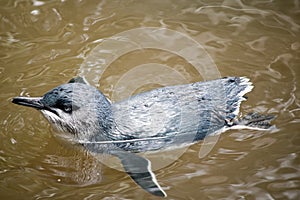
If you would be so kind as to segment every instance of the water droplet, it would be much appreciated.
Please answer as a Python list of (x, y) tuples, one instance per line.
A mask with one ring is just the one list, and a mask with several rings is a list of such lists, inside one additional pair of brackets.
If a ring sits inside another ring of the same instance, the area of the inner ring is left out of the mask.
[(40, 11), (38, 10), (32, 10), (30, 13), (33, 15), (39, 15), (40, 13)]
[(10, 140), (12, 144), (16, 144), (18, 142), (13, 138), (10, 139)]

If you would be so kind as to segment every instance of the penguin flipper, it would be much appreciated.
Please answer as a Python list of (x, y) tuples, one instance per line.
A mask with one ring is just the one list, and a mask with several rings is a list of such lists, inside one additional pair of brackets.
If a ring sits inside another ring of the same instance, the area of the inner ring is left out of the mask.
[(118, 151), (113, 153), (113, 155), (117, 156), (120, 160), (125, 170), (136, 183), (142, 188), (148, 192), (156, 196), (165, 197), (167, 196), (163, 189), (161, 188), (156, 179), (156, 177), (151, 168), (151, 163), (149, 160), (138, 155), (137, 154), (124, 151)]

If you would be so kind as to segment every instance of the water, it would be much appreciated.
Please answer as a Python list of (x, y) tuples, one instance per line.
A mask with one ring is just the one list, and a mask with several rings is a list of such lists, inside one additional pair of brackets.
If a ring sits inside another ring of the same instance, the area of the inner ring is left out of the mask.
[[(180, 84), (213, 78), (216, 66), (221, 76), (248, 76), (256, 87), (248, 95), (249, 99), (241, 105), (242, 114), (253, 111), (276, 114), (274, 123), (278, 130), (269, 132), (244, 130), (231, 130), (218, 137), (215, 146), (203, 158), (199, 159), (199, 149), (205, 145), (201, 142), (190, 147), (176, 161), (156, 171), (158, 180), (169, 195), (166, 199), (298, 199), (300, 195), (299, 126), (300, 119), (299, 98), (299, 50), (300, 46), (299, 35), (299, 1), (252, 1), (248, 3), (239, 1), (101, 1), (0, 1), (0, 88), (1, 92), (0, 127), (0, 199), (109, 199), (158, 199), (139, 188), (124, 172), (113, 169), (101, 164), (98, 159), (81, 150), (70, 145), (58, 142), (53, 136), (54, 132), (44, 118), (35, 110), (14, 105), (10, 102), (12, 97), (21, 95), (37, 96), (83, 72), (82, 68), (87, 62), (94, 50), (110, 38), (125, 31), (143, 27), (151, 27), (175, 31), (196, 41), (210, 57), (200, 72), (195, 68), (195, 64), (185, 56), (193, 56), (194, 49), (180, 37), (171, 34), (160, 43), (163, 48), (172, 45), (172, 49), (188, 47), (184, 56), (165, 49), (149, 48), (136, 49), (121, 55), (111, 51), (128, 47), (126, 41), (111, 43), (106, 48), (108, 56), (113, 54), (118, 56), (107, 68), (99, 77), (100, 70), (91, 75), (94, 79), (99, 78), (100, 89), (113, 100), (118, 100), (136, 93), (168, 84)], [(103, 52), (99, 56), (97, 62), (108, 60)], [(167, 35), (156, 34), (153, 38)], [(121, 41), (125, 38), (120, 38), (113, 41)]]

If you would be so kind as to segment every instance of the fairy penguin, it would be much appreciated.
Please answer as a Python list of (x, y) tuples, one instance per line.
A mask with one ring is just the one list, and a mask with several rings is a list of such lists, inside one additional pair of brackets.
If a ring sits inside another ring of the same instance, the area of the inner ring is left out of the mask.
[(171, 86), (164, 87), (138, 94), (122, 101), (113, 103), (97, 89), (86, 82), (83, 78), (78, 77), (72, 79), (66, 84), (61, 85), (51, 90), (41, 97), (14, 97), (12, 102), (20, 105), (32, 107), (40, 110), (57, 131), (63, 133), (63, 137), (82, 145), (89, 151), (96, 153), (107, 153), (119, 158), (125, 170), (136, 183), (144, 189), (154, 195), (165, 197), (165, 193), (158, 183), (154, 174), (151, 170), (151, 162), (145, 158), (135, 153), (153, 151), (193, 144), (209, 135), (217, 134), (233, 128), (269, 129), (273, 116), (256, 113), (251, 113), (239, 118), (239, 109), (241, 102), (246, 99), (244, 95), (252, 90), (253, 86), (249, 79), (244, 77), (227, 77), (220, 79), (183, 85)]

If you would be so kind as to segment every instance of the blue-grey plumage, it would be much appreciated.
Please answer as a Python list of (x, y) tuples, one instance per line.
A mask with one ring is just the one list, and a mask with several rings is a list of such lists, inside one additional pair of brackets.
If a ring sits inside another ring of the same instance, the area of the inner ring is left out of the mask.
[(60, 133), (63, 138), (82, 145), (92, 152), (99, 153), (107, 153), (117, 156), (121, 161), (125, 169), (135, 182), (150, 193), (159, 196), (165, 196), (164, 192), (158, 184), (152, 171), (150, 161), (130, 152), (140, 152), (157, 150), (191, 144), (203, 139), (207, 136), (219, 133), (232, 128), (245, 128), (268, 129), (273, 116), (254, 113), (238, 118), (240, 103), (245, 99), (244, 95), (253, 89), (252, 83), (246, 77), (227, 77), (220, 79), (183, 85), (163, 87), (136, 95), (120, 102), (111, 103), (100, 91), (86, 83), (82, 78), (73, 79), (68, 83), (57, 87), (47, 93), (42, 97), (33, 98), (29, 97), (17, 97), (13, 99), (13, 103), (33, 107), (41, 111), (44, 115)]
[(140, 141), (124, 148), (130, 151), (137, 151), (152, 150), (185, 144), (189, 144), (202, 139), (207, 135), (214, 134), (232, 126), (237, 118), (240, 102), (245, 99), (244, 94), (250, 91), (253, 87), (247, 78), (233, 77), (204, 82), (199, 82), (191, 84), (165, 87), (139, 94), (121, 102), (118, 102), (112, 105), (112, 111), (117, 129), (112, 132), (111, 138), (120, 140), (129, 138), (163, 138), (155, 140)]

